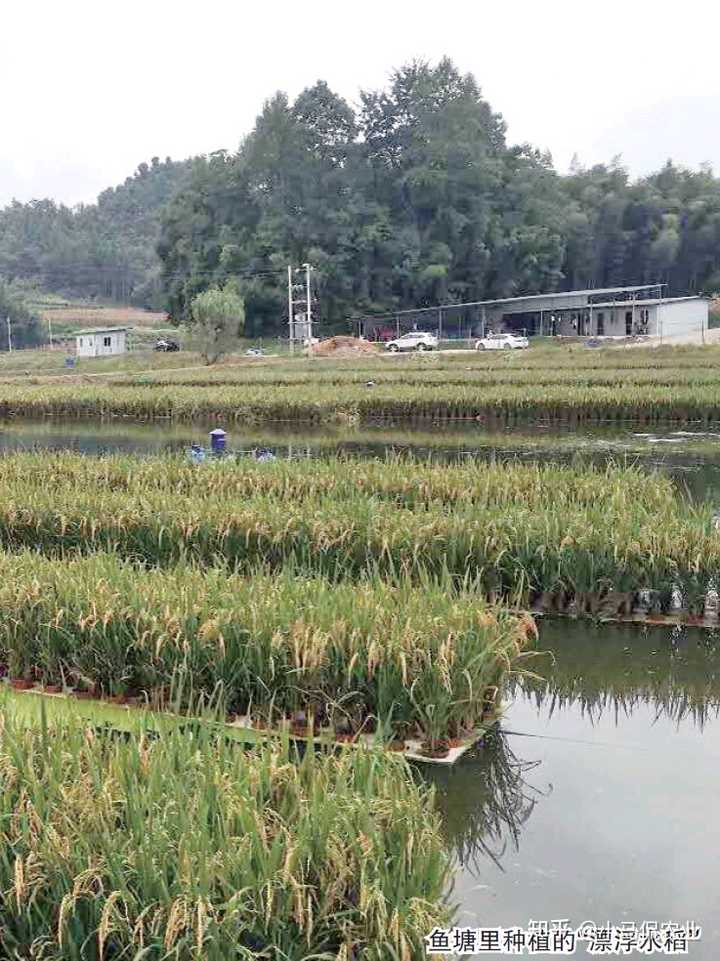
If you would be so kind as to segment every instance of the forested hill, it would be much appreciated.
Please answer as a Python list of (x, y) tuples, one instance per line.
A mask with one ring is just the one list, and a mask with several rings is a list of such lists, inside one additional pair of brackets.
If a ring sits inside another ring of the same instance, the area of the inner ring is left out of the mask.
[(665, 282), (671, 294), (720, 290), (720, 181), (708, 170), (688, 171), (669, 164), (658, 173), (633, 182), (619, 162), (558, 175), (548, 157), (528, 146), (508, 146), (503, 119), (484, 101), (473, 76), (461, 76), (448, 59), (434, 66), (416, 62), (397, 71), (387, 90), (363, 93), (357, 111), (320, 81), (291, 102), (281, 93), (265, 104), (254, 128), (235, 155), (217, 154), (196, 162), (190, 179), (167, 211), (160, 248), (171, 311), (176, 318), (186, 316), (190, 297), (209, 283), (233, 276), (244, 279), (248, 325), (255, 333), (281, 324), (285, 313), (283, 280), (286, 263), (309, 261), (317, 268), (319, 318), (328, 325), (354, 314), (559, 289)]
[(38, 200), (23, 204), (15, 202), (0, 211), (0, 278), (11, 281), (28, 280), (69, 297), (96, 298), (151, 307), (161, 305), (164, 298), (159, 278), (159, 261), (155, 250), (159, 234), (161, 213), (191, 168), (191, 161), (176, 162), (154, 158), (150, 164), (144, 163), (122, 185), (103, 191), (96, 203), (71, 209), (50, 200)]
[(101, 194), (98, 203), (72, 211), (48, 201), (12, 205), (0, 213), (0, 278), (36, 278), (53, 291), (169, 307), (175, 320), (185, 319), (192, 296), (208, 286), (232, 278), (239, 282), (246, 301), (246, 328), (250, 334), (284, 330), (286, 264), (310, 261), (316, 269), (317, 316), (325, 330), (356, 314), (561, 289), (665, 282), (670, 294), (720, 292), (720, 180), (709, 170), (689, 171), (669, 164), (656, 174), (632, 181), (619, 161), (558, 175), (549, 157), (526, 145), (508, 145), (503, 118), (483, 99), (476, 80), (444, 60), (434, 66), (418, 61), (398, 70), (385, 90), (363, 92), (355, 108), (320, 81), (292, 101), (281, 92), (267, 102), (237, 153), (218, 152), (193, 161), (144, 164), (122, 186)]

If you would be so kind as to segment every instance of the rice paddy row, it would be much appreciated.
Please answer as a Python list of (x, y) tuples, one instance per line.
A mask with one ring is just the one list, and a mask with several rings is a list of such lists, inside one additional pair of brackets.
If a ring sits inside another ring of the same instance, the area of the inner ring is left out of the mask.
[(141, 570), (114, 557), (100, 554), (66, 561), (49, 560), (26, 551), (17, 555), (0, 554), (0, 660), (18, 687), (37, 682), (55, 688), (70, 686), (94, 695), (118, 698), (145, 696), (150, 702), (170, 699), (182, 711), (198, 702), (220, 702), (225, 713), (250, 716), (266, 727), (288, 721), (300, 729), (330, 727), (343, 737), (375, 732), (382, 741), (420, 740), (432, 751), (443, 750), (449, 741), (468, 739), (492, 709), (508, 673), (535, 632), (532, 620), (483, 603), (475, 594), (455, 592), (444, 583), (390, 584), (377, 579), (332, 585), (320, 578), (284, 573), (238, 577), (219, 570)]
[(0, 458), (0, 489), (42, 492), (74, 488), (99, 494), (118, 493), (219, 498), (249, 498), (266, 494), (296, 504), (307, 499), (327, 496), (337, 499), (365, 497), (415, 509), (437, 506), (505, 507), (513, 505), (536, 509), (587, 506), (606, 506), (619, 514), (641, 504), (648, 510), (671, 509), (677, 502), (676, 490), (667, 476), (651, 474), (633, 466), (579, 469), (526, 463), (490, 463), (473, 460), (458, 465), (391, 456), (376, 460), (337, 456), (303, 461), (279, 460), (261, 463), (249, 458), (211, 460), (199, 467), (178, 456), (143, 459), (119, 455), (92, 459), (72, 453), (29, 452)]
[(140, 420), (221, 421), (228, 423), (253, 423), (287, 421), (311, 423), (364, 422), (396, 420), (483, 420), (494, 424), (541, 420), (551, 423), (594, 423), (633, 421), (646, 424), (664, 422), (683, 424), (693, 422), (708, 423), (720, 420), (720, 390), (717, 385), (660, 386), (655, 383), (616, 386), (519, 384), (494, 386), (491, 390), (479, 384), (378, 385), (374, 387), (309, 383), (301, 386), (223, 385), (206, 387), (175, 385), (171, 387), (55, 384), (21, 387), (0, 385), (0, 416), (127, 417)]
[(0, 947), (3, 957), (100, 960), (121, 958), (225, 961), (229, 958), (301, 961), (310, 957), (362, 961), (421, 957), (424, 935), (449, 916), (445, 901), (451, 869), (430, 793), (416, 784), (400, 760), (360, 750), (322, 757), (308, 750), (301, 762), (285, 744), (247, 754), (211, 734), (201, 725), (154, 740), (113, 738), (70, 723), (26, 727), (2, 697), (2, 736), (0, 740)]
[(584, 349), (577, 346), (547, 347), (535, 344), (527, 351), (449, 354), (443, 352), (420, 355), (405, 355), (393, 358), (365, 355), (350, 360), (334, 359), (288, 359), (268, 358), (260, 361), (223, 363), (212, 367), (173, 371), (169, 369), (117, 377), (114, 383), (133, 384), (231, 384), (300, 385), (308, 382), (341, 384), (364, 382), (371, 377), (377, 382), (396, 382), (413, 383), (424, 380), (446, 383), (461, 383), (479, 378), (512, 377), (531, 372), (532, 379), (559, 376), (586, 378), (627, 375), (627, 380), (647, 374), (662, 384), (685, 373), (691, 378), (698, 375), (716, 379), (720, 366), (720, 347), (667, 347), (650, 350)]
[(119, 387), (150, 386), (156, 388), (177, 386), (208, 387), (277, 387), (281, 388), (317, 386), (366, 386), (370, 379), (376, 387), (394, 386), (421, 387), (431, 386), (484, 388), (507, 385), (522, 386), (531, 383), (536, 386), (635, 386), (639, 385), (670, 386), (719, 386), (718, 359), (713, 365), (693, 367), (673, 366), (658, 368), (641, 367), (577, 368), (557, 364), (547, 367), (522, 367), (501, 362), (493, 366), (458, 367), (430, 366), (397, 370), (387, 364), (377, 367), (344, 370), (334, 367), (297, 371), (270, 367), (254, 370), (243, 367), (226, 367), (189, 371), (164, 371), (124, 378), (113, 378), (113, 384)]
[(167, 567), (184, 562), (248, 572), (289, 567), (338, 580), (369, 577), (410, 578), (419, 583), (448, 577), (458, 585), (525, 606), (538, 603), (543, 609), (607, 616), (630, 612), (639, 591), (653, 591), (649, 607), (665, 611), (677, 604), (678, 593), (690, 614), (702, 614), (708, 591), (720, 583), (720, 541), (709, 506), (692, 507), (675, 495), (669, 480), (627, 469), (511, 467), (466, 463), (460, 467), (402, 465), (407, 479), (391, 480), (400, 466), (334, 461), (273, 466), (265, 477), (254, 467), (222, 465), (197, 468), (167, 467), (168, 487), (163, 487), (163, 466), (137, 465), (137, 482), (123, 460), (87, 461), (70, 456), (47, 462), (48, 471), (37, 470), (38, 456), (16, 455), (0, 463), (0, 546), (10, 550), (26, 548), (55, 557), (106, 550), (141, 564)]

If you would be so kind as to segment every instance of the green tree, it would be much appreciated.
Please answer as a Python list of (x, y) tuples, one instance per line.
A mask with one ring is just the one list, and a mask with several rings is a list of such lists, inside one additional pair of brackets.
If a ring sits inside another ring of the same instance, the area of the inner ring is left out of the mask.
[(72, 297), (95, 298), (152, 307), (162, 306), (163, 291), (160, 279), (160, 262), (155, 247), (159, 236), (161, 212), (188, 173), (191, 165), (189, 161), (176, 162), (154, 158), (151, 165), (141, 164), (136, 173), (121, 185), (103, 192), (96, 203), (71, 209), (50, 200), (37, 200), (24, 204), (15, 202), (0, 210), (0, 276), (9, 281), (29, 280), (46, 289)]
[(377, 312), (562, 289), (665, 282), (669, 295), (715, 290), (720, 272), (720, 181), (708, 168), (695, 173), (669, 164), (656, 174), (632, 182), (619, 157), (586, 170), (576, 161), (567, 177), (558, 175), (549, 157), (528, 145), (507, 146), (503, 118), (486, 102), (474, 77), (461, 74), (447, 57), (435, 65), (418, 60), (396, 71), (386, 89), (363, 92), (357, 112), (322, 81), (302, 92), (294, 102), (281, 92), (266, 102), (252, 130), (235, 154), (221, 153), (196, 161), (191, 175), (165, 210), (159, 251), (169, 308), (177, 323), (187, 319), (193, 297), (206, 288), (238, 277), (246, 303), (248, 329), (254, 336), (286, 330), (285, 266), (307, 261), (313, 263), (319, 330), (347, 329), (347, 319), (358, 312)]
[(239, 338), (244, 331), (245, 313), (244, 301), (238, 293), (236, 285), (230, 282), (221, 287), (212, 287), (193, 297), (191, 308), (191, 341), (208, 365), (215, 363), (221, 357), (237, 347)]
[(33, 347), (42, 343), (44, 339), (39, 317), (27, 306), (20, 291), (12, 286), (0, 280), (0, 350), (8, 350), (8, 319), (10, 323), (13, 349)]

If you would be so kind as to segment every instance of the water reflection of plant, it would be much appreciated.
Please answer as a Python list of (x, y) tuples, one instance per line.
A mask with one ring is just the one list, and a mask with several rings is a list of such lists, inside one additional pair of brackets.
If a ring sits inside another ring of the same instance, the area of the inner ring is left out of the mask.
[(526, 782), (526, 774), (539, 765), (541, 761), (525, 762), (516, 757), (501, 729), (497, 729), (484, 738), (482, 750), (454, 769), (433, 771), (426, 775), (436, 786), (444, 833), (462, 867), (477, 871), (481, 860), (489, 858), (502, 870), (502, 860), (509, 846), (518, 850), (521, 832), (543, 793)]
[(588, 624), (546, 622), (541, 626), (540, 647), (548, 653), (533, 660), (533, 676), (511, 679), (510, 695), (528, 697), (547, 717), (563, 709), (575, 708), (592, 723), (610, 711), (618, 721), (620, 716), (629, 716), (640, 707), (652, 710), (656, 719), (666, 717), (679, 724), (687, 720), (702, 728), (708, 720), (720, 716), (720, 649), (717, 635), (697, 630), (595, 626)]

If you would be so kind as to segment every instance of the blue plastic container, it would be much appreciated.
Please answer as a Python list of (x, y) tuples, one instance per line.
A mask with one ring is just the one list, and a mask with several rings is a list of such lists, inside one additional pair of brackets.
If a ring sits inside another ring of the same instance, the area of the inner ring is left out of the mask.
[(209, 433), (212, 453), (221, 453), (225, 451), (226, 447), (226, 433), (222, 428), (217, 428)]

